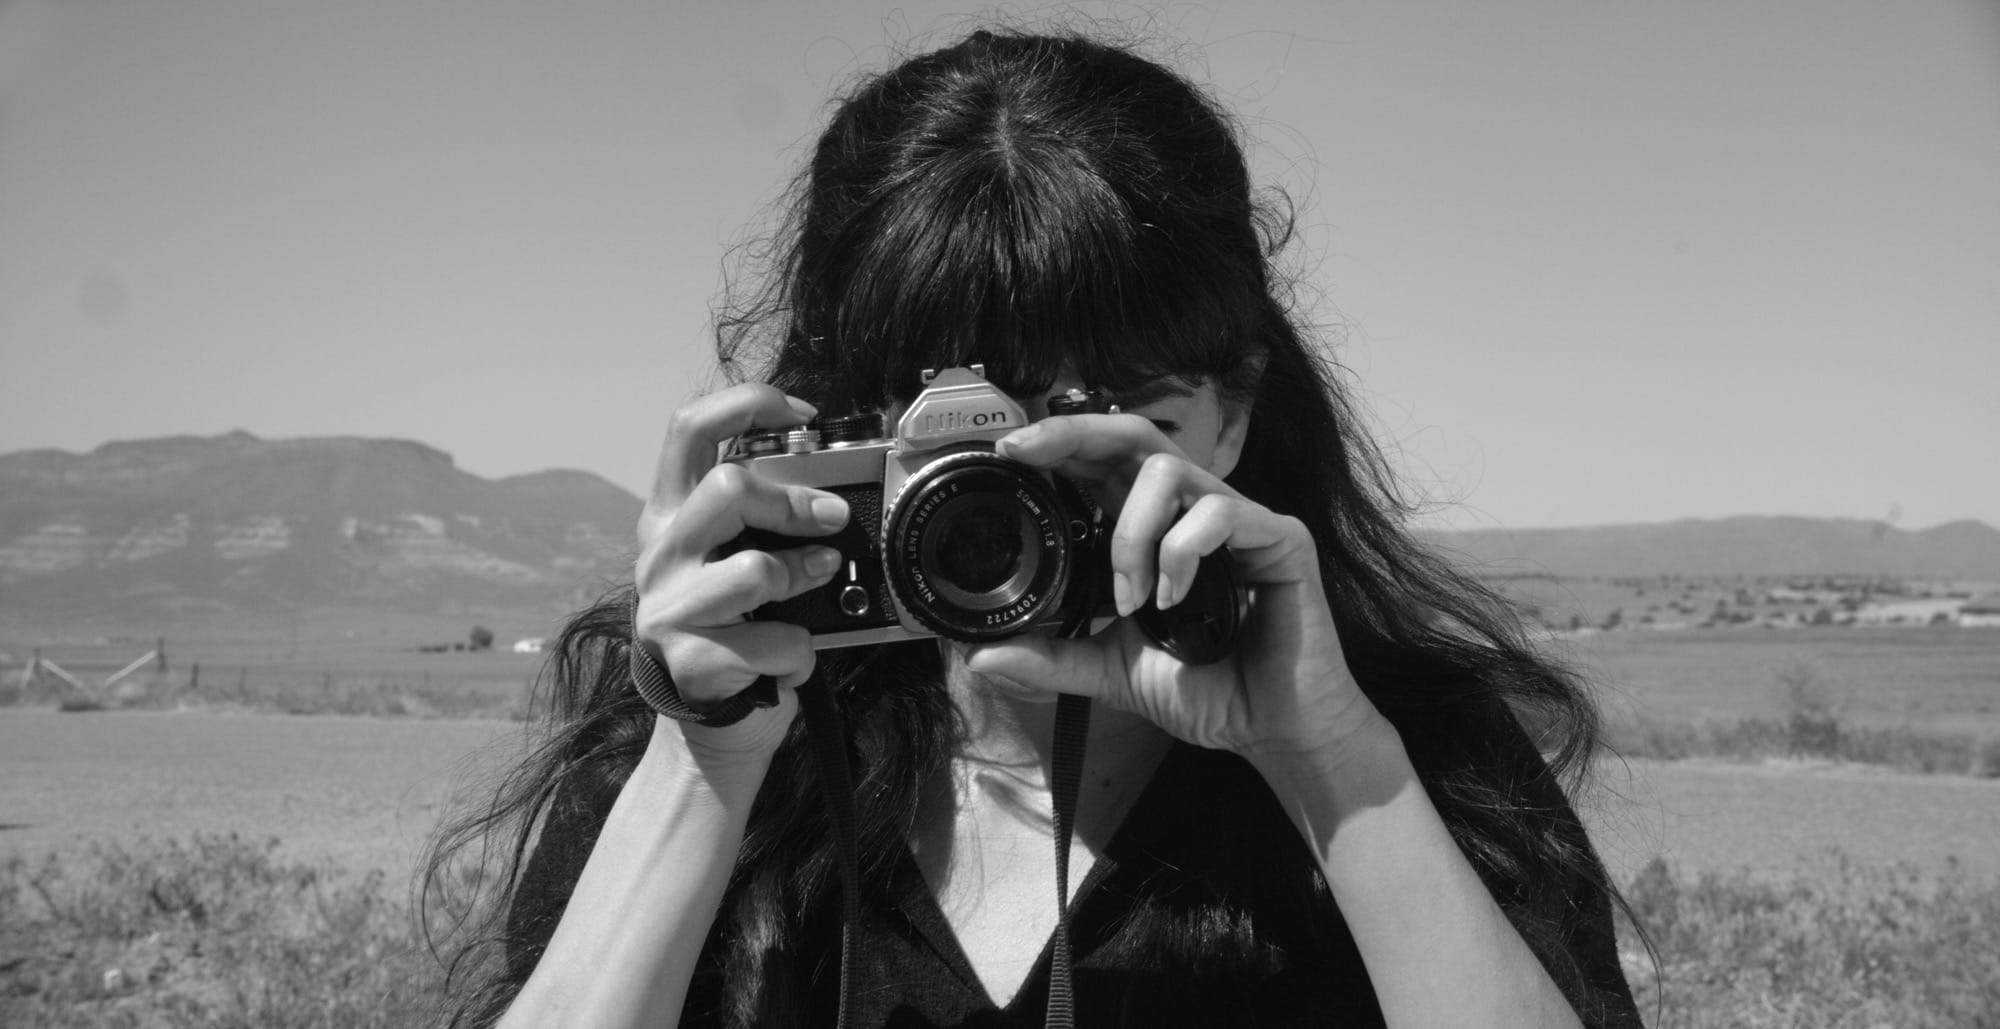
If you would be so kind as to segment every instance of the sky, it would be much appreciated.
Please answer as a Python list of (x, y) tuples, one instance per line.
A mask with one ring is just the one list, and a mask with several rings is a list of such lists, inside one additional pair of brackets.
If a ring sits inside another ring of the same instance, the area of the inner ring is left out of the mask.
[(1970, 517), (2000, 526), (2000, 7), (1989, 0), (1395, 3), (1348, 0), (1040, 6), (475, 0), (0, 0), (0, 449), (89, 450), (109, 440), (246, 430), (264, 438), (358, 434), (423, 440), (483, 477), (573, 466), (645, 492), (669, 412), (712, 382), (709, 322), (730, 256), (768, 234), (782, 193), (836, 94), (899, 56), (950, 41), (996, 12), (1013, 25), (1062, 24), (1116, 34), (1200, 80), (1242, 120), (1259, 180), (1291, 197), (1300, 233), (1283, 263), (1429, 526), (1528, 528), (1770, 513), (1884, 519), (1912, 529)]

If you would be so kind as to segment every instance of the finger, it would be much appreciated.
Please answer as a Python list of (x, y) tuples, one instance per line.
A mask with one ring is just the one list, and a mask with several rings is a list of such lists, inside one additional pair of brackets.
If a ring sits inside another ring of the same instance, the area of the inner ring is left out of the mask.
[(1183, 479), (1174, 456), (1158, 452), (1144, 460), (1123, 501), (1110, 540), (1110, 561), (1113, 572), (1114, 602), (1119, 616), (1128, 615), (1145, 602), (1155, 583), (1157, 541), (1173, 523), (1182, 508)]
[(663, 509), (676, 508), (715, 464), (718, 446), (726, 440), (756, 427), (775, 428), (803, 424), (816, 414), (813, 406), (765, 384), (741, 384), (698, 398), (674, 412), (656, 468), (652, 504)]
[(1199, 498), (1180, 520), (1164, 533), (1157, 550), (1159, 581), (1156, 602), (1157, 608), (1164, 610), (1177, 605), (1190, 589), (1201, 558), (1223, 545), (1235, 531), (1238, 520), (1244, 516), (1244, 508), (1257, 506), (1228, 497), (1213, 494)]
[(1211, 493), (1198, 499), (1161, 539), (1157, 554), (1159, 577), (1156, 605), (1163, 610), (1179, 604), (1190, 593), (1201, 559), (1226, 544), (1236, 556), (1238, 567), (1250, 581), (1270, 583), (1296, 581), (1317, 573), (1316, 561), (1309, 557), (1302, 563), (1294, 558), (1311, 554), (1309, 534), (1299, 520), (1281, 515), (1243, 498)]
[(966, 667), (974, 673), (1002, 678), (1027, 687), (1099, 699), (1107, 695), (1116, 676), (1110, 674), (1116, 656), (1104, 638), (1066, 639), (1046, 635), (1030, 634), (972, 648), (967, 654)]
[(1049, 417), (1014, 432), (996, 442), (996, 452), (1013, 460), (1080, 478), (1100, 477), (1104, 466), (1133, 467), (1155, 452), (1180, 453), (1179, 448), (1150, 421), (1136, 414), (1076, 415)]
[(742, 534), (745, 529), (760, 529), (786, 536), (823, 536), (838, 531), (849, 519), (848, 503), (834, 494), (802, 485), (775, 485), (738, 464), (725, 462), (712, 468), (675, 511), (666, 547), (675, 554), (704, 554)]
[(768, 603), (788, 599), (828, 582), (840, 564), (841, 554), (831, 547), (813, 546), (770, 551), (748, 549), (696, 568), (674, 584), (672, 595), (661, 605), (657, 619), (661, 623), (686, 626), (723, 627), (739, 623), (743, 616)]
[(752, 684), (760, 676), (771, 675), (780, 687), (795, 688), (808, 678), (817, 660), (808, 631), (796, 625), (772, 621), (747, 621), (723, 627), (691, 628), (667, 634), (660, 642), (661, 657), (678, 691), (696, 707), (728, 698)]
[(1114, 575), (1114, 598), (1121, 616), (1131, 613), (1156, 593), (1163, 595), (1173, 584), (1167, 568), (1160, 563), (1159, 544), (1185, 510), (1211, 496), (1240, 502), (1241, 496), (1209, 472), (1176, 453), (1158, 452), (1145, 459), (1125, 497), (1111, 541), (1110, 557)]

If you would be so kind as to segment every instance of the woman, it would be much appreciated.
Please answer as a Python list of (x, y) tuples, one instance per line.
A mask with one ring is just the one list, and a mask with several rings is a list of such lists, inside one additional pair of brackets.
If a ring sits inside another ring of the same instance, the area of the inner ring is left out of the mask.
[[(1615, 951), (1612, 889), (1562, 789), (1592, 755), (1595, 713), (1570, 677), (1533, 652), (1493, 596), (1434, 559), (1402, 531), (1384, 470), (1329, 370), (1291, 319), (1269, 261), (1287, 226), (1254, 204), (1242, 153), (1221, 111), (1179, 76), (1119, 49), (1084, 40), (980, 33), (867, 81), (840, 105), (812, 155), (772, 292), (720, 334), (727, 368), (759, 341), (771, 345), (766, 382), (723, 389), (675, 414), (640, 530), (636, 585), (572, 620), (554, 663), (554, 734), (486, 812), (446, 839), (432, 873), (478, 836), (512, 830), (503, 894), (455, 966), (457, 1022), (532, 1025), (819, 1025), (844, 1011), (854, 1025), (1041, 1024), (1057, 919), (1048, 772), (1056, 696), (1094, 699), (1068, 870), (1078, 1025), (1637, 1025)], [(819, 412), (898, 411), (921, 390), (921, 371), (974, 364), (1039, 420), (996, 444), (1001, 455), (1084, 483), (1116, 521), (1111, 550), (1117, 614), (1180, 601), (1203, 554), (1226, 554), (1253, 597), (1230, 659), (1184, 665), (1123, 617), (1087, 640), (1033, 633), (982, 646), (931, 639), (816, 652), (806, 628), (745, 614), (828, 583), (850, 556), (816, 544), (853, 514), (829, 491), (775, 484), (715, 453), (746, 430), (797, 427)], [(825, 690), (846, 723), (859, 820), (859, 913), (843, 918), (827, 809), (797, 713), (800, 689)], [(689, 709), (711, 710), (769, 676), (777, 703), (724, 726), (661, 719), (632, 689), (631, 660), (662, 670)], [(1078, 387), (1108, 392), (1121, 413), (1044, 417), (1046, 399)], [(766, 551), (725, 547), (748, 528), (806, 540)], [(841, 931), (852, 932), (852, 991), (841, 997)]]

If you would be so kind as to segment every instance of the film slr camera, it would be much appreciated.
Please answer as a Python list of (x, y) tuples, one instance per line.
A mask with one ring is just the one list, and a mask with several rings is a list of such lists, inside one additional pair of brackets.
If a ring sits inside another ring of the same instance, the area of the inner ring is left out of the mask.
[[(985, 379), (983, 365), (924, 372), (924, 387), (888, 436), (881, 413), (823, 417), (802, 428), (753, 431), (733, 439), (723, 457), (776, 484), (809, 486), (839, 495), (850, 505), (850, 522), (832, 537), (794, 537), (753, 529), (738, 537), (736, 548), (780, 549), (816, 542), (837, 548), (845, 560), (832, 581), (798, 596), (759, 607), (751, 617), (795, 623), (810, 630), (816, 650), (939, 636), (966, 642), (988, 642), (1051, 625), (1071, 636), (1100, 630), (1117, 617), (1110, 598), (1109, 524), (1087, 494), (1075, 483), (998, 455), (993, 443), (1030, 422), (1020, 405)], [(1148, 601), (1133, 613), (1151, 640), (1190, 664), (1210, 663), (1229, 654), (1248, 603), (1225, 548), (1205, 557), (1185, 600), (1163, 613)], [(1074, 390), (1048, 400), (1050, 415), (1116, 412), (1100, 393)]]

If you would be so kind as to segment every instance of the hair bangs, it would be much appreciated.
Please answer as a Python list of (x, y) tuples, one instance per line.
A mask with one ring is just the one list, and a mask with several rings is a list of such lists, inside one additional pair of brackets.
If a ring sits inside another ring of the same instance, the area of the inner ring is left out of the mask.
[(983, 363), (990, 380), (1009, 393), (1028, 397), (1047, 390), (1067, 370), (1092, 386), (1118, 391), (1165, 376), (1194, 380), (1226, 373), (1240, 358), (1262, 296), (1262, 282), (1243, 282), (1242, 261), (1202, 262), (1192, 255), (1229, 248), (1177, 246), (1156, 219), (1068, 149), (1012, 139), (1006, 148), (942, 149), (911, 165), (824, 244), (847, 268), (830, 302), (830, 349), (840, 369), (836, 378), (864, 390), (879, 383), (880, 395), (835, 398), (859, 407), (910, 399), (921, 389), (921, 371)]

